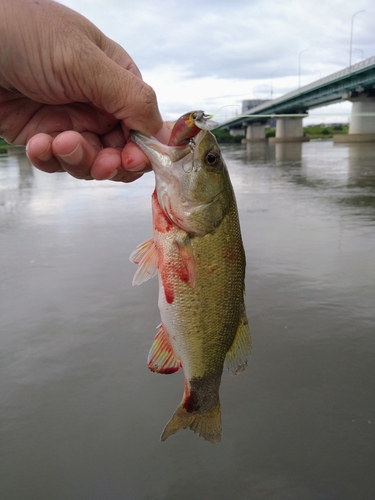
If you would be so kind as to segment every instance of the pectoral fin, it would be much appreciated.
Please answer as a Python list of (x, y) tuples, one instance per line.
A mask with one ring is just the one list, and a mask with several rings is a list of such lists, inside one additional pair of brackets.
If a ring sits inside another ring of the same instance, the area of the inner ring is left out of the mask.
[(168, 374), (176, 372), (181, 368), (181, 362), (175, 355), (167, 334), (162, 324), (160, 325), (149, 353), (148, 358), (148, 367), (151, 371), (164, 374)]
[(226, 363), (229, 371), (234, 375), (238, 374), (246, 368), (251, 351), (251, 340), (249, 327), (245, 308), (242, 304), (242, 311), (239, 324), (235, 338), (226, 356)]
[(138, 268), (133, 278), (132, 285), (138, 285), (146, 281), (157, 274), (158, 268), (158, 253), (153, 238), (144, 242), (137, 247), (135, 251), (132, 252), (129, 258), (132, 263), (138, 264)]

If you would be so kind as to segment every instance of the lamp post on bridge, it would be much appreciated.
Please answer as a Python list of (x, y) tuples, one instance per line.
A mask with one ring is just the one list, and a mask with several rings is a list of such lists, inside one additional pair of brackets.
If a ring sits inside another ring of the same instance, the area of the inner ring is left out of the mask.
[(353, 51), (354, 52), (356, 51), (361, 52), (362, 56), (361, 55), (361, 60), (365, 59), (364, 58), (364, 54), (363, 50), (356, 48), (354, 48)]
[(351, 24), (351, 28), (350, 45), (349, 63), (349, 67), (351, 67), (352, 55), (352, 47), (353, 31), (354, 17), (358, 14), (362, 12), (365, 12), (365, 10), (360, 10), (356, 12), (352, 15)]
[(307, 49), (303, 50), (299, 53), (299, 84), (298, 88), (300, 88), (301, 84), (301, 57), (302, 53), (306, 52), (307, 51), (309, 50)]

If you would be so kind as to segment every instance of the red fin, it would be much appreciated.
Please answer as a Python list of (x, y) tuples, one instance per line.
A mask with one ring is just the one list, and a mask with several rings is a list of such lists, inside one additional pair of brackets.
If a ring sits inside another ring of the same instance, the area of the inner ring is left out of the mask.
[(169, 374), (177, 372), (181, 366), (181, 362), (175, 355), (167, 334), (161, 324), (156, 335), (148, 356), (148, 367), (151, 371), (164, 374)]
[(137, 247), (135, 251), (133, 251), (129, 258), (131, 262), (139, 265), (132, 282), (133, 285), (138, 285), (146, 281), (157, 274), (158, 268), (158, 253), (153, 239), (151, 239), (145, 242), (144, 242)]
[(196, 272), (196, 264), (194, 255), (189, 236), (185, 236), (187, 237), (182, 241), (177, 241), (179, 252), (181, 258), (187, 273), (187, 278), (190, 285), (194, 288), (195, 284)]

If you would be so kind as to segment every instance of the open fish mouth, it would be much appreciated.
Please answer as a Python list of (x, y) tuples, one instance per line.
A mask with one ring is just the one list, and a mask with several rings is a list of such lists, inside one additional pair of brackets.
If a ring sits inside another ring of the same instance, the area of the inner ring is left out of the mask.
[(132, 141), (143, 151), (150, 160), (154, 159), (165, 164), (166, 160), (161, 160), (163, 156), (169, 158), (171, 163), (174, 163), (180, 160), (193, 151), (190, 145), (174, 146), (169, 146), (159, 142), (156, 138), (147, 136), (137, 131), (131, 131), (130, 133)]

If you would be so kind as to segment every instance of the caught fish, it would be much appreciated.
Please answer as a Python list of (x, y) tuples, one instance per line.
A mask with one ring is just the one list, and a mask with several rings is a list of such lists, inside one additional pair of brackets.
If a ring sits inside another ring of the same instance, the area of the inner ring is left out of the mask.
[(132, 284), (140, 284), (158, 273), (159, 279), (159, 305), (161, 322), (148, 357), (148, 368), (155, 372), (167, 374), (176, 372), (182, 367), (184, 374), (184, 392), (182, 401), (166, 426), (161, 436), (162, 442), (180, 429), (188, 428), (212, 443), (220, 443), (222, 433), (219, 394), (219, 388), (225, 361), (230, 372), (236, 374), (245, 369), (250, 351), (250, 335), (244, 300), (245, 258), (235, 198), (229, 175), (216, 139), (211, 132), (201, 129), (195, 138), (194, 145), (171, 147), (136, 132), (132, 132), (132, 139), (143, 151), (150, 160), (155, 174), (156, 186), (152, 196), (153, 238), (142, 244), (129, 257), (138, 267)]
[(171, 146), (180, 146), (189, 143), (190, 140), (198, 134), (201, 129), (206, 130), (211, 130), (219, 125), (211, 119), (212, 115), (205, 114), (203, 111), (192, 111), (181, 116), (176, 122), (173, 127), (168, 145)]

